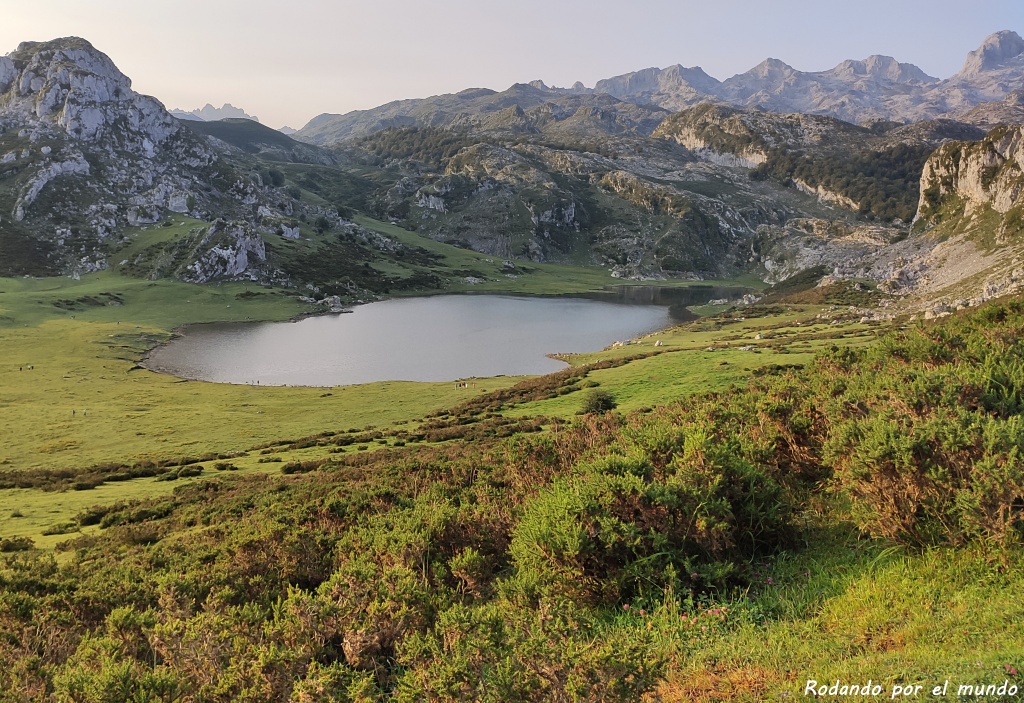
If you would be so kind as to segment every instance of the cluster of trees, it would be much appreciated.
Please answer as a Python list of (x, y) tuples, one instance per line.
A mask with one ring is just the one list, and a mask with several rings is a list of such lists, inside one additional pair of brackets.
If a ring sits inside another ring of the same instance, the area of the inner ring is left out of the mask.
[(383, 159), (393, 159), (417, 161), (441, 168), (463, 148), (479, 143), (480, 139), (473, 139), (459, 132), (428, 127), (410, 127), (408, 128), (390, 128), (376, 132), (356, 142), (355, 146)]
[(587, 396), (595, 411), (542, 433), (348, 454), (276, 475), (236, 480), (224, 476), (181, 486), (169, 502), (118, 507), (105, 515), (102, 533), (71, 542), (60, 565), (51, 556), (22, 552), (0, 566), (0, 686), (9, 700), (133, 701), (456, 701), (637, 700), (659, 680), (666, 643), (690, 641), (689, 618), (653, 631), (643, 609), (699, 608), (703, 593), (764, 587), (755, 570), (764, 557), (798, 547), (813, 504), (878, 539), (913, 546), (984, 544), (999, 550), (1024, 538), (1024, 302), (1013, 302), (893, 333), (869, 350), (831, 349), (807, 368), (759, 375), (748, 387), (682, 399), (673, 405), (623, 415), (607, 412), (608, 397)]
[(798, 179), (813, 187), (821, 187), (850, 199), (858, 204), (860, 214), (866, 218), (887, 222), (898, 219), (909, 223), (916, 212), (920, 191), (919, 185), (923, 166), (934, 147), (926, 145), (899, 144), (893, 147), (878, 150), (865, 149), (847, 154), (807, 154), (794, 151), (770, 150), (767, 161), (752, 170), (751, 177), (755, 179), (771, 178), (786, 183)]

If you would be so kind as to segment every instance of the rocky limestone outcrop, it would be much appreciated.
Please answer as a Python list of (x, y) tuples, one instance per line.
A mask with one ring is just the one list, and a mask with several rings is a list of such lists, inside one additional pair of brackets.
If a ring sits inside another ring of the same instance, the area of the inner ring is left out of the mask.
[[(299, 237), (297, 217), (325, 217), (332, 228), (339, 222), (336, 214), (285, 196), (263, 182), (260, 176), (213, 148), (207, 133), (188, 128), (168, 113), (157, 99), (134, 92), (131, 82), (108, 57), (83, 39), (72, 37), (45, 42), (26, 42), (0, 61), (0, 198), (12, 243), (48, 252), (44, 271), (73, 275), (114, 265), (126, 266), (137, 275), (176, 276), (193, 282), (238, 278), (276, 280), (283, 275), (268, 265), (264, 236)], [(207, 221), (222, 218), (198, 237), (191, 235), (147, 249), (145, 257), (114, 258), (141, 229), (160, 225), (180, 214)], [(245, 119), (241, 125), (218, 121), (215, 127), (244, 141), (256, 139), (292, 156), (316, 152), (305, 161), (334, 163), (333, 157)], [(225, 144), (225, 152), (238, 149)]]
[(236, 221), (228, 222), (219, 219), (211, 225), (199, 236), (189, 257), (192, 261), (185, 265), (179, 276), (182, 280), (195, 283), (206, 283), (213, 280), (230, 279), (258, 279), (260, 271), (266, 261), (266, 247), (263, 238), (249, 223)]
[(55, 263), (70, 273), (82, 270), (82, 257), (96, 265), (103, 261), (102, 244), (117, 228), (157, 222), (166, 211), (195, 214), (209, 201), (208, 188), (197, 187), (195, 170), (209, 168), (216, 160), (214, 152), (182, 129), (157, 100), (134, 92), (130, 81), (107, 56), (82, 39), (72, 37), (45, 42), (26, 42), (0, 61), (0, 154), (14, 167), (7, 170), (0, 188), (13, 196), (12, 220), (20, 224), (21, 235), (57, 240), (59, 231), (76, 231), (81, 250), (72, 257), (57, 247)]
[(999, 125), (1006, 124), (1024, 124), (1024, 88), (1010, 92), (1003, 100), (983, 103), (960, 115), (957, 120), (989, 130)]
[(700, 157), (727, 165), (751, 168), (765, 162), (773, 149), (795, 150), (832, 147), (862, 139), (866, 130), (833, 118), (818, 115), (768, 113), (734, 108), (707, 103), (678, 113), (665, 119), (654, 133), (653, 137), (669, 139), (693, 151)]
[(0, 87), (4, 121), (19, 119), (22, 124), (45, 123), (56, 125), (70, 137), (84, 141), (137, 152), (149, 157), (154, 156), (156, 147), (175, 135), (180, 127), (156, 99), (132, 91), (130, 81), (107, 56), (82, 39), (73, 37), (44, 43), (24, 42), (0, 63)]
[(851, 210), (859, 210), (859, 204), (850, 198), (841, 194), (830, 190), (821, 185), (813, 186), (797, 178), (793, 178), (793, 183), (797, 190), (817, 198), (819, 202), (835, 204)]
[(16, 202), (13, 216), (16, 221), (22, 221), (25, 216), (25, 208), (31, 206), (48, 183), (60, 176), (69, 175), (88, 175), (90, 171), (90, 166), (81, 153), (71, 153), (64, 160), (49, 161), (42, 166), (31, 179)]
[(940, 147), (926, 163), (921, 180), (921, 195), (916, 220), (935, 220), (944, 208), (967, 210), (987, 206), (1004, 215), (1017, 206), (1024, 184), (1024, 126), (997, 127), (983, 139), (976, 142), (949, 142)]

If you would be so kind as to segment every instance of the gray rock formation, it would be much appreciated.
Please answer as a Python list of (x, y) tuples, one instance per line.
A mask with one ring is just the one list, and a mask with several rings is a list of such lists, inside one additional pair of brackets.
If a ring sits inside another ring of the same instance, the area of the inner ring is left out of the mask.
[(204, 283), (212, 280), (246, 278), (258, 281), (261, 268), (266, 261), (266, 245), (261, 235), (249, 223), (236, 221), (228, 222), (218, 220), (211, 225), (199, 236), (189, 257), (189, 263), (184, 265), (179, 277), (187, 282)]
[(1002, 101), (985, 102), (959, 115), (957, 119), (962, 122), (978, 126), (984, 129), (989, 129), (1002, 124), (1024, 124), (1024, 88), (1011, 91)]
[(107, 57), (82, 39), (72, 38), (45, 43), (24, 42), (12, 54), (3, 58), (0, 70), (0, 88), (4, 89), (2, 99), (2, 118), (5, 124), (16, 124), (35, 129), (35, 134), (41, 136), (48, 127), (56, 127), (71, 138), (94, 144), (105, 143), (153, 157), (156, 148), (177, 134), (179, 127), (156, 99), (133, 92), (130, 82)]
[(966, 78), (978, 76), (985, 72), (1003, 69), (1016, 60), (1019, 63), (1024, 52), (1024, 40), (1013, 31), (1001, 31), (987, 37), (979, 48), (970, 52), (961, 71), (957, 75), (962, 78)]
[[(107, 56), (81, 38), (66, 38), (42, 43), (26, 42), (0, 61), (0, 215), (6, 223), (5, 242), (25, 250), (50, 252), (47, 261), (34, 260), (36, 269), (72, 274), (106, 268), (109, 255), (125, 244), (136, 229), (161, 222), (170, 212), (212, 219), (211, 213), (244, 219), (252, 217), (263, 196), (257, 186), (223, 162), (207, 141), (187, 129), (154, 98), (134, 92), (128, 79)], [(197, 243), (191, 253), (198, 268), (182, 268), (188, 280), (207, 280), (211, 277), (248, 277), (264, 268), (265, 251), (257, 233), (241, 235), (236, 227)]]
[(952, 214), (961, 215), (987, 207), (1002, 215), (1017, 207), (1024, 189), (1024, 125), (999, 127), (978, 142), (949, 142), (941, 146), (926, 162), (921, 179), (921, 197), (916, 220), (933, 221)]
[[(514, 86), (500, 93), (484, 89), (471, 89), (456, 94), (393, 102), (377, 108), (340, 115), (320, 114), (296, 133), (297, 138), (317, 144), (328, 144), (357, 138), (390, 127), (465, 125), (516, 104), (529, 116), (531, 110), (547, 103), (557, 105), (568, 97), (591, 98), (603, 95), (642, 107), (656, 106), (672, 111), (707, 102), (786, 113), (801, 113), (830, 116), (852, 123), (880, 120), (907, 122), (955, 117), (985, 102), (998, 101), (1024, 83), (1024, 40), (1010, 30), (991, 35), (969, 56), (961, 72), (943, 81), (930, 76), (916, 66), (876, 54), (861, 60), (846, 60), (831, 69), (818, 72), (802, 72), (773, 57), (746, 72), (719, 82), (698, 67), (649, 68), (598, 81), (592, 89), (577, 83), (571, 88), (552, 88), (540, 80)], [(576, 102), (578, 108), (591, 103)]]

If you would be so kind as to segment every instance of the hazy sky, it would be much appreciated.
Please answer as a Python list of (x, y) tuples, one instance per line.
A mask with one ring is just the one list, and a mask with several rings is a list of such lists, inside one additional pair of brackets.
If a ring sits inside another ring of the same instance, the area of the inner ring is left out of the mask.
[(550, 85), (567, 86), (578, 80), (589, 86), (603, 78), (651, 66), (700, 66), (719, 80), (747, 70), (769, 56), (806, 71), (827, 69), (845, 59), (885, 53), (943, 79), (959, 70), (966, 55), (990, 33), (1007, 28), (1024, 35), (1023, 0), (698, 0), (615, 2), (611, 0), (441, 0), (339, 1), (291, 0), (0, 0), (0, 55), (14, 49), (20, 41), (82, 36), (111, 57), (139, 92), (155, 96), (168, 106), (186, 109), (229, 102), (257, 116), (267, 125), (299, 127), (317, 114), (369, 108), (392, 100), (459, 91), (471, 87), (507, 88), (511, 84), (540, 78)]

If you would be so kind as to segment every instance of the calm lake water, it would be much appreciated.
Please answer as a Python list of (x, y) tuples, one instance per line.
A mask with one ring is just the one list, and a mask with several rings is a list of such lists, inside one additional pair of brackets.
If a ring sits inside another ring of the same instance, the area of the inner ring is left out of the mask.
[(152, 352), (145, 366), (181, 377), (218, 382), (269, 385), (335, 386), (387, 380), (441, 381), (500, 375), (545, 374), (566, 367), (545, 354), (596, 351), (613, 343), (657, 330), (674, 323), (666, 300), (659, 304), (631, 304), (588, 299), (520, 297), (497, 295), (447, 295), (389, 300), (356, 307), (352, 313), (307, 318), (297, 322), (212, 324), (189, 326), (183, 336)]

